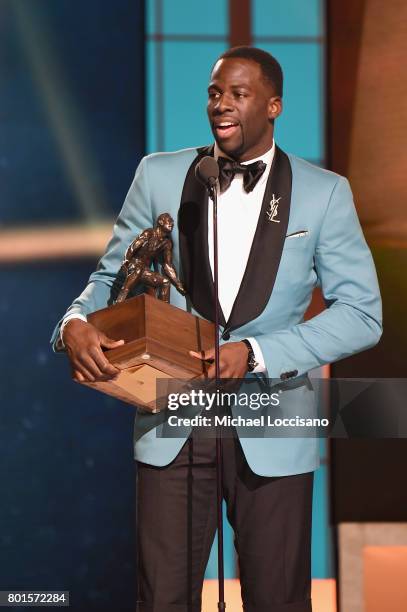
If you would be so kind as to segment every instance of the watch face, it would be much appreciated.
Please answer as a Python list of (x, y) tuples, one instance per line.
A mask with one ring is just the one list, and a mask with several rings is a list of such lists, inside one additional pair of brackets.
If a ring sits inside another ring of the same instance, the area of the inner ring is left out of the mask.
[(255, 358), (254, 354), (253, 349), (250, 343), (247, 339), (243, 340), (243, 341), (246, 345), (248, 349), (247, 367), (249, 372), (253, 371), (258, 365), (258, 363)]
[(253, 355), (251, 355), (248, 361), (248, 367), (249, 371), (251, 371), (255, 369), (256, 366), (257, 368), (258, 363), (255, 359)]

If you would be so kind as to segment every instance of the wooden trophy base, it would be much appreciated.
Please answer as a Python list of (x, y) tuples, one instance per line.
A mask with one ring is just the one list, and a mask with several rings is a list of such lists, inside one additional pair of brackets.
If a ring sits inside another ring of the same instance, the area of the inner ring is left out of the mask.
[(113, 340), (124, 339), (125, 345), (106, 351), (105, 355), (110, 362), (121, 370), (115, 380), (91, 383), (87, 382), (81, 383), (151, 412), (159, 412), (166, 404), (157, 396), (157, 380), (159, 384), (161, 399), (165, 396), (165, 381), (171, 382), (175, 379), (187, 381), (205, 373), (205, 364), (189, 355), (190, 350), (199, 351), (206, 350), (214, 345), (214, 324), (146, 294), (142, 294), (115, 305), (99, 310), (87, 316), (87, 320)]

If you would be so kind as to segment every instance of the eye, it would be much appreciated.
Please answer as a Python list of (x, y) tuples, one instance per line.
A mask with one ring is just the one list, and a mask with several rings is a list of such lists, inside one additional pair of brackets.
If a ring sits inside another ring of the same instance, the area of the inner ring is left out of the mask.
[(209, 94), (208, 95), (209, 99), (218, 99), (220, 97), (220, 93), (215, 91), (211, 91), (207, 93)]

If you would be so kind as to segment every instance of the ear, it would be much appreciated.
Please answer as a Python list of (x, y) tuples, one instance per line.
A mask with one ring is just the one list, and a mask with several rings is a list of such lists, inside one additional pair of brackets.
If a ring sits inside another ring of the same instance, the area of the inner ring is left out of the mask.
[(277, 96), (276, 96), (269, 98), (268, 107), (268, 117), (271, 121), (275, 119), (281, 114), (283, 106), (282, 105), (282, 101), (281, 97)]

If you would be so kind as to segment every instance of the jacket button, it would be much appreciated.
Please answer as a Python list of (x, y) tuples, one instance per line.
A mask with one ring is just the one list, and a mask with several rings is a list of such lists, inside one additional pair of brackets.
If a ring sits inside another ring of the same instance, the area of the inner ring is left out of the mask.
[(227, 340), (231, 339), (230, 338), (230, 333), (228, 332), (224, 332), (222, 335), (222, 339)]

